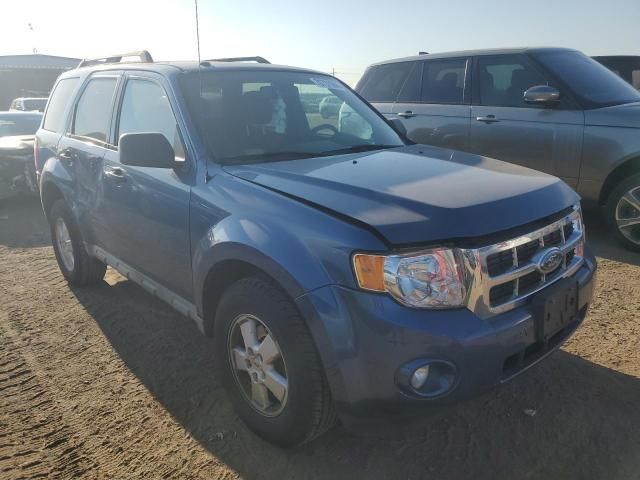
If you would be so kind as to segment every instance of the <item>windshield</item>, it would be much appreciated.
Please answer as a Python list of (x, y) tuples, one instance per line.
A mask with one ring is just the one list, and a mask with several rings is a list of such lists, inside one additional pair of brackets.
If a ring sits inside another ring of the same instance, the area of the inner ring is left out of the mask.
[(40, 125), (41, 119), (41, 115), (12, 116), (8, 117), (0, 117), (0, 137), (8, 136), (31, 135), (35, 134)]
[(398, 134), (376, 113), (348, 88), (334, 78), (325, 75), (294, 72), (245, 70), (247, 71), (203, 72), (200, 80), (197, 73), (186, 74), (182, 79), (182, 89), (199, 130), (215, 161), (222, 163), (242, 163), (305, 158), (393, 147), (405, 145)]
[(36, 99), (26, 99), (22, 102), (24, 102), (24, 106), (26, 111), (44, 111), (46, 106), (47, 98), (38, 98)]
[(574, 51), (545, 51), (532, 54), (570, 88), (586, 108), (595, 108), (640, 101), (640, 93), (627, 83), (604, 66), (582, 53)]

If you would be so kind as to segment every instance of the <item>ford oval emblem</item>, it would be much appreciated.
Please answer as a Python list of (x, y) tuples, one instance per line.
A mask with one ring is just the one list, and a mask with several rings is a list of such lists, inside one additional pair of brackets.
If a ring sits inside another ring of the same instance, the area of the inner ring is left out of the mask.
[(538, 256), (537, 260), (536, 265), (539, 271), (544, 274), (548, 274), (556, 270), (562, 263), (564, 259), (563, 255), (560, 249), (554, 247), (544, 251)]

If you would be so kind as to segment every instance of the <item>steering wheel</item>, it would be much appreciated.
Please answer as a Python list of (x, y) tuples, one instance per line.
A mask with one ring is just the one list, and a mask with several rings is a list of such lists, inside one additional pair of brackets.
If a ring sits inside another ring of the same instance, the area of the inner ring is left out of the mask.
[(329, 130), (333, 132), (333, 136), (339, 133), (337, 129), (337, 128), (330, 124), (321, 124), (311, 129), (311, 133), (313, 134), (317, 134), (319, 132), (323, 130)]

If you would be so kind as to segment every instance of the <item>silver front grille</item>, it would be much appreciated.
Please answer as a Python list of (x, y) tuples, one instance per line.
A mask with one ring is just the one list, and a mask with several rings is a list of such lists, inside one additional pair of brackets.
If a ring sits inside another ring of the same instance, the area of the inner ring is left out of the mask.
[[(462, 250), (466, 272), (470, 278), (471, 286), (469, 292), (468, 307), (483, 319), (513, 309), (526, 303), (528, 297), (560, 279), (574, 274), (583, 263), (584, 231), (580, 209), (576, 207), (563, 218), (530, 233), (495, 244), (475, 249)], [(560, 260), (557, 266), (545, 264), (545, 259), (550, 258), (552, 253), (556, 260)]]

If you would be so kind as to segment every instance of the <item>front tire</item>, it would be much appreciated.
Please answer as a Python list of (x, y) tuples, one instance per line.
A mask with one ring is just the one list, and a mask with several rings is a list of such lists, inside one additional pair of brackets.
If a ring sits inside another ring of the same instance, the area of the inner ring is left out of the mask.
[(60, 270), (69, 283), (77, 285), (87, 285), (96, 283), (103, 279), (106, 271), (106, 265), (86, 252), (78, 226), (71, 211), (63, 200), (57, 200), (53, 205), (50, 211), (49, 220), (54, 251)]
[(266, 440), (285, 447), (297, 445), (310, 441), (328, 430), (335, 422), (334, 408), (320, 360), (313, 341), (304, 322), (291, 301), (275, 286), (268, 280), (262, 277), (249, 277), (238, 281), (227, 289), (221, 300), (217, 311), (215, 328), (216, 364), (221, 380), (233, 403), (237, 414), (254, 432)]
[(606, 207), (606, 215), (611, 227), (622, 244), (628, 249), (635, 251), (640, 251), (640, 172), (618, 184), (609, 197)]

